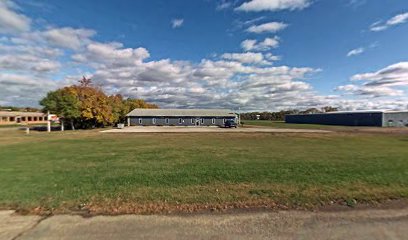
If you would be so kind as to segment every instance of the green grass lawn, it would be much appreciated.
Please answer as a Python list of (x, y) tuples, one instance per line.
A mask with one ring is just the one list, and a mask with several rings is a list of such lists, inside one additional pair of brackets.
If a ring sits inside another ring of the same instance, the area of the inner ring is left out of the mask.
[(408, 197), (408, 135), (356, 134), (346, 133), (312, 134), (214, 133), (168, 134), (108, 134), (95, 131), (55, 132), (50, 134), (35, 132), (29, 135), (15, 130), (2, 130), (0, 136), (0, 207), (44, 211), (65, 212), (84, 208), (95, 213), (145, 213), (171, 210), (192, 211), (196, 209), (215, 207), (235, 207), (256, 206), (305, 208), (323, 205), (331, 201), (356, 199), (359, 203)]
[(342, 126), (328, 125), (308, 124), (296, 124), (286, 123), (283, 121), (278, 121), (258, 120), (242, 120), (243, 123), (244, 121), (244, 126), (258, 126), (269, 127), (278, 128), (299, 129), (313, 129), (334, 130), (348, 130), (352, 129), (361, 128), (362, 127), (354, 127)]

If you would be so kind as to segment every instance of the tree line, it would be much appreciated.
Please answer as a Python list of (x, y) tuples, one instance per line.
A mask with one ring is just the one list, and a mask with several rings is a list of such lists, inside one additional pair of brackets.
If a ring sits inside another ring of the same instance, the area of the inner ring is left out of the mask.
[(84, 78), (78, 82), (80, 84), (65, 87), (49, 92), (46, 97), (41, 100), (39, 104), (43, 106), (43, 111), (55, 114), (62, 118), (64, 122), (70, 125), (72, 129), (79, 128), (84, 128), (82, 129), (109, 126), (125, 122), (127, 113), (136, 108), (158, 108), (157, 105), (148, 103), (141, 99), (125, 98), (118, 94), (114, 95), (106, 95), (101, 88), (93, 85), (91, 79)]
[(241, 118), (241, 120), (261, 120), (280, 121), (284, 121), (285, 117), (285, 115), (292, 114), (309, 114), (318, 113), (331, 112), (338, 111), (338, 108), (333, 107), (329, 106), (327, 106), (320, 109), (315, 108), (311, 108), (303, 111), (297, 110), (291, 110), (275, 112), (252, 112), (242, 113), (240, 114)]
[(7, 106), (1, 106), (0, 104), (0, 111), (10, 111), (27, 112), (39, 112), (40, 110), (41, 109), (30, 107), (23, 107)]

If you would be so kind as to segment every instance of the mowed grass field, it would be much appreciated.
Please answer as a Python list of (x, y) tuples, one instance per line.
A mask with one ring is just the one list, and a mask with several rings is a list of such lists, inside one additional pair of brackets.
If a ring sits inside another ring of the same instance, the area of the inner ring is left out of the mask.
[(244, 126), (257, 126), (268, 127), (279, 128), (300, 129), (315, 129), (330, 130), (349, 131), (355, 129), (359, 129), (359, 127), (349, 127), (330, 125), (307, 124), (294, 124), (286, 123), (283, 121), (276, 121), (256, 120), (242, 120), (243, 123), (244, 121)]
[(389, 199), (408, 199), (408, 135), (400, 134), (358, 133), (336, 132), (325, 134), (220, 133), (156, 134), (112, 134), (95, 131), (55, 132), (50, 134), (43, 132), (33, 132), (29, 136), (18, 130), (1, 130), (0, 135), (0, 208), (18, 209), (36, 213), (54, 213), (84, 211), (98, 214), (139, 213), (151, 213), (213, 209), (260, 207), (269, 208), (312, 208), (336, 202), (345, 202), (352, 206), (356, 202), (372, 203)]

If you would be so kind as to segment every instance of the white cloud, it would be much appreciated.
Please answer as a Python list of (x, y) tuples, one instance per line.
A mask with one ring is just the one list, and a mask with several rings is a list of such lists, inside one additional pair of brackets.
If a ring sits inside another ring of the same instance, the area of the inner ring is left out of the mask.
[(389, 26), (405, 23), (408, 19), (408, 12), (405, 12), (407, 13), (399, 14), (395, 16), (389, 20), (387, 21), (387, 25), (391, 25)]
[(408, 86), (408, 62), (400, 62), (395, 64), (388, 66), (376, 72), (372, 72), (359, 74), (352, 76), (351, 80), (356, 81), (361, 81), (363, 80), (368, 81), (366, 85), (378, 86), (382, 85), (383, 86)]
[(387, 29), (392, 26), (402, 24), (407, 22), (408, 20), (408, 12), (400, 14), (399, 14), (393, 17), (385, 22), (381, 21), (376, 22), (370, 26), (370, 30), (376, 32), (383, 31)]
[(248, 64), (254, 64), (269, 65), (272, 63), (270, 62), (263, 57), (265, 56), (261, 53), (245, 52), (247, 53), (226, 53), (222, 55), (222, 58), (230, 60), (237, 61), (241, 63)]
[(38, 45), (36, 44), (33, 45), (24, 41), (24, 43), (15, 45), (14, 40), (16, 39), (11, 39), (11, 45), (7, 45), (8, 42), (9, 44), (9, 40), (5, 41), (4, 43), (0, 43), (0, 53), (3, 55), (32, 55), (37, 57), (48, 58), (46, 59), (54, 58), (58, 57), (62, 55), (62, 51), (60, 49), (56, 49), (51, 47)]
[[(95, 71), (91, 78), (99, 85), (103, 86), (108, 91), (122, 94), (125, 96), (140, 97), (158, 104), (162, 107), (218, 107), (235, 108), (239, 105), (246, 109), (278, 109), (290, 106), (304, 107), (317, 102), (323, 105), (325, 98), (314, 96), (311, 85), (301, 80), (307, 75), (312, 74), (318, 70), (310, 68), (292, 68), (287, 66), (273, 67), (261, 64), (275, 57), (271, 54), (251, 53), (227, 53), (221, 55), (222, 60), (215, 61), (204, 59), (198, 65), (190, 62), (165, 60), (151, 61), (147, 62), (143, 61), (125, 62), (119, 66), (116, 62), (96, 58), (92, 61), (100, 64), (91, 64)], [(87, 52), (82, 54), (87, 56), (91, 55), (87, 46)], [(115, 48), (117, 52), (123, 50), (122, 48)]]
[(350, 50), (347, 54), (347, 58), (348, 57), (356, 56), (362, 54), (371, 49), (375, 48), (379, 46), (379, 44), (378, 42), (374, 42), (369, 45), (365, 47), (361, 47)]
[(245, 51), (250, 51), (254, 49), (257, 44), (257, 40), (254, 40), (248, 39), (241, 42), (241, 48)]
[(172, 19), (171, 24), (172, 24), (172, 28), (178, 28), (182, 26), (184, 22), (184, 19)]
[(68, 84), (69, 83), (65, 81), (59, 82), (43, 76), (39, 76), (33, 75), (29, 73), (0, 73), (0, 96), (2, 96), (2, 100), (3, 104), (9, 105), (26, 106), (36, 106), (36, 103), (49, 91)]
[(47, 41), (53, 45), (59, 47), (73, 49), (77, 49), (89, 42), (89, 39), (97, 33), (93, 30), (87, 29), (75, 29), (68, 27), (63, 28), (55, 28), (47, 30), (42, 33)]
[(234, 20), (233, 24), (234, 26), (232, 30), (236, 30), (246, 28), (251, 25), (255, 25), (254, 24), (263, 20), (266, 19), (266, 16), (262, 16), (258, 17), (246, 20), (245, 21), (241, 20), (238, 19)]
[(365, 49), (361, 47), (359, 48), (357, 48), (352, 50), (347, 53), (348, 58), (349, 57), (359, 55), (363, 53), (364, 53)]
[(31, 55), (18, 55), (12, 54), (14, 55), (0, 55), (0, 69), (7, 70), (15, 70), (19, 71), (24, 70), (31, 70), (34, 72), (39, 73), (57, 71), (60, 67), (59, 62), (54, 61), (38, 57)]
[(253, 40), (249, 39), (245, 40), (241, 43), (241, 48), (245, 51), (266, 51), (272, 48), (275, 48), (279, 46), (279, 37), (276, 36), (272, 38), (265, 38), (263, 41), (259, 42), (257, 40)]
[(232, 1), (228, 0), (223, 0), (219, 2), (216, 7), (216, 10), (222, 10), (227, 9), (231, 7), (232, 7), (233, 3)]
[(264, 55), (267, 60), (272, 61), (277, 61), (281, 60), (281, 57), (280, 56), (276, 56), (271, 53), (268, 53)]
[(21, 33), (10, 39), (14, 44), (27, 45), (45, 45), (49, 47), (63, 48), (67, 49), (78, 50), (82, 47), (91, 42), (90, 38), (92, 38), (96, 33), (96, 31), (89, 29), (84, 29), (82, 28), (76, 29), (68, 27), (58, 28), (55, 27), (51, 28), (46, 28), (48, 29)]
[(299, 10), (303, 9), (307, 7), (311, 4), (311, 1), (307, 0), (251, 0), (248, 2), (246, 2), (236, 8), (236, 10), (250, 12), (248, 11), (253, 11), (257, 12), (262, 11), (269, 11), (290, 10)]
[(355, 9), (364, 5), (367, 3), (367, 0), (350, 0), (347, 5), (353, 8), (355, 8)]
[(83, 64), (88, 62), (93, 65), (94, 64), (114, 65), (116, 68), (122, 66), (130, 66), (139, 63), (150, 56), (149, 52), (144, 48), (135, 48), (137, 49), (129, 48), (123, 48), (123, 44), (117, 42), (107, 43), (92, 42), (85, 47), (85, 50), (72, 56), (73, 60)]
[(270, 23), (266, 23), (259, 25), (254, 25), (250, 26), (247, 30), (249, 32), (256, 33), (260, 34), (259, 33), (269, 32), (274, 33), (282, 30), (286, 28), (288, 25), (284, 23), (280, 22), (268, 22)]
[(389, 87), (381, 86), (368, 86), (364, 85), (360, 86), (352, 84), (341, 86), (340, 86), (336, 88), (336, 90), (343, 91), (347, 92), (351, 94), (363, 96), (376, 98), (381, 97), (390, 97), (401, 96), (405, 95), (403, 90), (395, 89)]
[(29, 31), (30, 29), (31, 20), (29, 18), (22, 14), (15, 11), (15, 7), (14, 3), (8, 0), (1, 0), (0, 3), (0, 33), (9, 34), (16, 34), (22, 32)]
[[(143, 98), (164, 108), (173, 107), (215, 107), (236, 109), (239, 105), (243, 110), (268, 110), (301, 109), (331, 105), (347, 108), (372, 108), (388, 106), (394, 108), (401, 108), (408, 101), (395, 86), (401, 86), (406, 80), (406, 63), (396, 64), (374, 73), (367, 73), (354, 76), (355, 80), (366, 81), (354, 89), (341, 88), (351, 96), (361, 96), (366, 98), (358, 99), (346, 99), (342, 96), (333, 95), (323, 96), (315, 92), (311, 83), (313, 76), (320, 70), (308, 67), (274, 66), (270, 64), (280, 58), (270, 53), (260, 53), (278, 47), (279, 37), (269, 37), (259, 41), (250, 39), (242, 42), (241, 45), (247, 53), (222, 53), (213, 60), (203, 59), (198, 63), (165, 59), (150, 60), (149, 51), (143, 47), (129, 48), (118, 42), (99, 42), (92, 38), (97, 33), (91, 29), (46, 26), (38, 29), (16, 32), (14, 36), (0, 36), (0, 94), (2, 104), (34, 106), (49, 91), (76, 82), (83, 75), (91, 77), (95, 83), (109, 93), (119, 93), (126, 97)], [(384, 95), (393, 98), (387, 100), (380, 96), (367, 102), (367, 97)], [(251, 25), (264, 18), (257, 18), (243, 26)], [(259, 32), (270, 31), (270, 27), (264, 27)]]
[(380, 71), (358, 74), (351, 77), (351, 81), (364, 81), (361, 85), (354, 84), (350, 84), (337, 87), (336, 90), (341, 91), (360, 96), (369, 97), (379, 98), (390, 97), (405, 96), (404, 88), (408, 87), (408, 62), (400, 62), (379, 70)]

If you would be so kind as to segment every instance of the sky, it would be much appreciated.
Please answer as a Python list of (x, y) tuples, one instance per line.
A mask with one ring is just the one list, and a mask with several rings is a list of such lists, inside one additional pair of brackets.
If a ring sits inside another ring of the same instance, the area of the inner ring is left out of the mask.
[(126, 97), (141, 98), (165, 108), (219, 108), (240, 109), (244, 111), (273, 111), (331, 106), (346, 110), (387, 109), (408, 109), (408, 0), (190, 0), (114, 0), (0, 0), (0, 105), (39, 107), (39, 101), (50, 91), (76, 83), (84, 76), (91, 78), (94, 84), (101, 87), (109, 94), (120, 94)]

